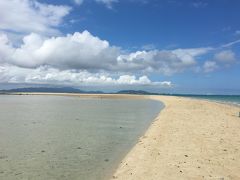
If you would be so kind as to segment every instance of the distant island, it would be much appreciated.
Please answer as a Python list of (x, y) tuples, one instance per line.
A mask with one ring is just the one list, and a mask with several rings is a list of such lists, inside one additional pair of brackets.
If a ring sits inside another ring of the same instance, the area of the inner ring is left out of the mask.
[[(18, 88), (6, 90), (0, 90), (0, 93), (3, 94), (14, 93), (19, 92), (17, 93), (26, 92), (33, 92), (50, 93), (73, 93), (90, 94), (106, 94), (105, 92), (101, 91), (86, 91), (71, 87), (30, 87), (28, 88)], [(141, 90), (120, 90), (122, 91), (107, 93), (110, 94), (130, 94), (147, 95), (159, 95), (159, 93), (154, 93)]]
[(158, 93), (154, 93), (141, 90), (122, 90), (120, 91), (119, 91), (115, 94), (131, 94), (146, 95), (161, 95)]
[(210, 97), (214, 97), (218, 98), (222, 96), (233, 97), (239, 97), (239, 95), (235, 95), (213, 94), (189, 94), (169, 93), (162, 93), (150, 92), (142, 90), (122, 90), (115, 92), (106, 92), (95, 90), (97, 91), (92, 91), (82, 90), (77, 88), (69, 87), (28, 87), (26, 88), (17, 88), (5, 90), (0, 90), (0, 94), (4, 94), (23, 93), (37, 93), (35, 92), (44, 93), (70, 93), (89, 94), (127, 94), (146, 95), (161, 95), (172, 96), (191, 97), (198, 98)]
[(18, 88), (6, 90), (0, 90), (0, 93), (5, 94), (9, 93), (24, 92), (33, 92), (50, 93), (76, 93), (93, 94), (103, 94), (103, 92), (101, 91), (84, 91), (76, 88), (68, 87), (31, 87), (27, 88)]

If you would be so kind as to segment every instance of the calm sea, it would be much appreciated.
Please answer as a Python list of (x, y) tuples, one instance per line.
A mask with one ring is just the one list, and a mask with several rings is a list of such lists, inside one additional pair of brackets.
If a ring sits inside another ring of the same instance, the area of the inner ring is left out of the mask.
[(13, 179), (56, 180), (98, 180), (108, 178), (113, 172), (122, 158), (137, 141), (160, 111), (163, 106), (160, 102), (148, 100), (107, 99), (87, 99), (75, 97), (51, 96), (38, 96), (0, 95), (0, 179), (7, 180)]
[(189, 97), (198, 98), (203, 99), (215, 101), (220, 102), (232, 104), (240, 106), (240, 95), (182, 95), (180, 96)]

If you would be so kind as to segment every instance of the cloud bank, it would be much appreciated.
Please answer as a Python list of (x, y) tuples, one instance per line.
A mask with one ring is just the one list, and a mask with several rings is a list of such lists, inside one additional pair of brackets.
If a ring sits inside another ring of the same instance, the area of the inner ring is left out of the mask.
[(60, 69), (66, 69), (87, 70), (91, 71), (98, 70), (126, 72), (142, 72), (140, 73), (157, 72), (166, 75), (170, 75), (184, 70), (195, 65), (197, 63), (195, 58), (210, 51), (211, 48), (182, 49), (170, 50), (161, 50), (139, 51), (130, 53), (126, 53), (119, 47), (111, 46), (108, 41), (104, 40), (92, 35), (87, 31), (83, 31), (82, 33), (78, 32), (64, 36), (46, 38), (38, 34), (32, 33), (23, 38), (23, 42), (19, 47), (15, 48), (4, 34), (0, 35), (0, 49), (1, 55), (0, 62), (9, 64), (25, 68), (35, 68), (46, 65)]
[(43, 66), (34, 69), (24, 68), (17, 67), (17, 66), (6, 65), (4, 66), (0, 66), (0, 82), (19, 83), (29, 83), (48, 84), (46, 83), (54, 84), (69, 85), (88, 86), (105, 85), (103, 86), (114, 85), (143, 85), (147, 86), (156, 85), (162, 88), (168, 88), (172, 87), (172, 83), (169, 81), (157, 82), (153, 82), (146, 76), (141, 76), (138, 78), (134, 75), (121, 75), (118, 77), (114, 78), (108, 73), (91, 73), (85, 70), (60, 70), (55, 68)]

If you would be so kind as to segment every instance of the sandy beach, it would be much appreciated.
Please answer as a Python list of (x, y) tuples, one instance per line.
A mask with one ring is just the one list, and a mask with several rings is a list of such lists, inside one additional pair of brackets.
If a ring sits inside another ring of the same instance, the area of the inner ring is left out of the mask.
[(137, 180), (182, 179), (240, 179), (240, 119), (238, 115), (239, 108), (229, 105), (212, 102), (177, 97), (157, 96), (150, 96), (151, 99), (163, 101), (166, 106), (152, 124), (146, 133), (124, 159), (115, 173), (112, 179), (131, 180)]
[[(234, 106), (203, 100), (169, 96), (152, 96), (130, 95), (95, 95), (89, 94), (85, 95), (75, 94), (60, 94), (48, 93), (48, 95), (65, 95), (96, 98), (148, 98), (160, 101), (164, 103), (165, 107), (154, 121), (145, 134), (125, 157), (112, 177), (112, 179), (129, 180), (158, 180), (162, 179), (166, 180), (187, 179), (240, 179), (240, 119), (238, 115), (240, 108)], [(37, 95), (42, 93), (30, 93)]]

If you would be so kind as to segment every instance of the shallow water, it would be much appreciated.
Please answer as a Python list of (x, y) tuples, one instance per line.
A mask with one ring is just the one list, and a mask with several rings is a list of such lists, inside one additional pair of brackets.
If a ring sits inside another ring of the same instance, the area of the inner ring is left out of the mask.
[(108, 178), (116, 167), (119, 162), (144, 132), (159, 112), (163, 105), (157, 101), (145, 100), (109, 99), (98, 99), (56, 96), (26, 96), (0, 95), (0, 179), (8, 180), (17, 179), (52, 180), (73, 180), (77, 179), (82, 180), (98, 180)]
[[(203, 99), (219, 102), (231, 104), (235, 105), (240, 106), (240, 95), (185, 95), (185, 97), (189, 97)], [(182, 94), (181, 96), (183, 96)]]

